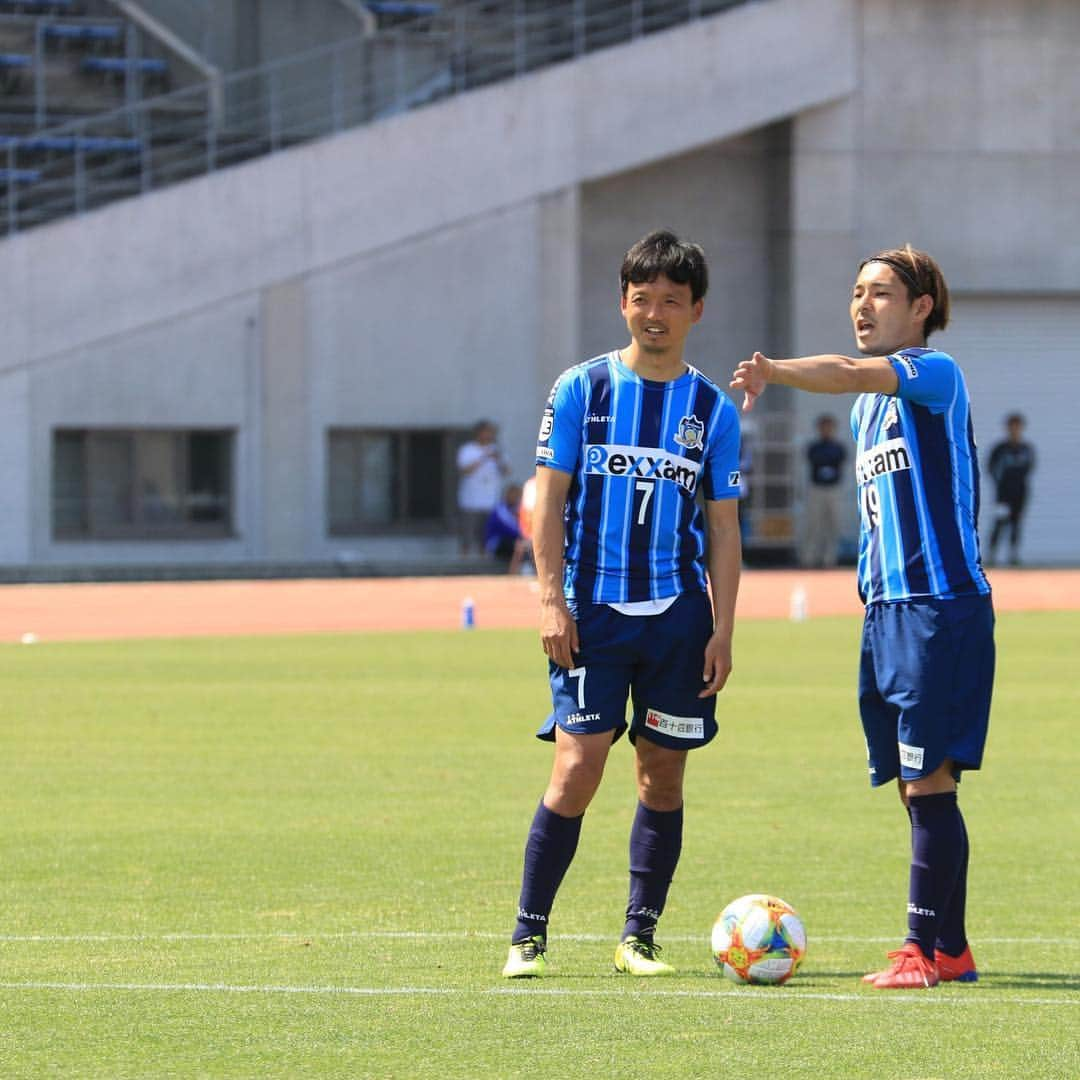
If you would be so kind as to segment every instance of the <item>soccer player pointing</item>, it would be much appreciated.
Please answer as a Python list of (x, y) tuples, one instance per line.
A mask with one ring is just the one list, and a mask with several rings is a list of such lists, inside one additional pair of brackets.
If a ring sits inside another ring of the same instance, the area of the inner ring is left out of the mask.
[(908, 935), (902, 948), (889, 954), (891, 966), (864, 979), (879, 989), (932, 987), (942, 980), (976, 981), (977, 973), (964, 931), (969, 840), (956, 797), (960, 771), (979, 769), (987, 731), (995, 655), (990, 588), (981, 565), (978, 536), (979, 482), (968, 391), (954, 358), (926, 347), (927, 336), (948, 323), (949, 295), (942, 273), (931, 256), (907, 246), (875, 255), (861, 263), (849, 308), (860, 358), (832, 355), (772, 360), (757, 352), (737, 367), (730, 387), (745, 392), (743, 410), (749, 410), (770, 382), (818, 393), (858, 393), (851, 415), (861, 522), (858, 570), (859, 594), (866, 605), (858, 693), (873, 786), (896, 779), (911, 822), (911, 865), (907, 911)]
[(702, 248), (663, 231), (649, 234), (630, 249), (621, 267), (621, 310), (630, 333), (630, 345), (569, 369), (556, 382), (542, 420), (537, 451), (534, 553), (540, 587), (542, 644), (547, 655), (553, 710), (538, 736), (555, 743), (552, 774), (528, 833), (517, 922), (503, 975), (514, 978), (543, 975), (549, 915), (559, 886), (576, 850), (584, 814), (599, 786), (611, 745), (627, 730), (627, 700), (633, 705), (628, 734), (635, 751), (638, 805), (630, 836), (630, 894), (615, 969), (642, 977), (669, 973), (653, 937), (682, 848), (684, 770), (688, 753), (716, 735), (715, 698), (731, 672), (733, 619), (741, 562), (737, 509), (739, 432), (738, 411), (722, 390), (682, 359), (687, 336), (702, 314), (708, 273)]

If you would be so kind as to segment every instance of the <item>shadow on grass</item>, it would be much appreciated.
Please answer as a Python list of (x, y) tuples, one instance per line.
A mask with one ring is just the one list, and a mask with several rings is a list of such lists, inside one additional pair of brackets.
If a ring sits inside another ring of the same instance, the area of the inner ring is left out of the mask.
[[(581, 988), (606, 988), (616, 986), (647, 988), (741, 990), (751, 993), (765, 993), (783, 990), (785, 986), (833, 992), (864, 989), (859, 971), (814, 969), (810, 972), (800, 972), (788, 983), (778, 987), (740, 985), (725, 978), (717, 971), (701, 970), (680, 970), (673, 976), (640, 980), (608, 969), (558, 971), (550, 968), (544, 980), (522, 980), (502, 985), (521, 985), (525, 983), (540, 986), (560, 985)], [(1039, 990), (1063, 992), (1080, 992), (1080, 975), (1059, 972), (991, 973), (981, 972), (977, 984), (957, 984), (958, 988), (978, 992), (979, 988), (999, 990)]]
[(999, 974), (980, 972), (979, 983), (999, 989), (1040, 989), (1070, 991), (1080, 991), (1080, 976), (1074, 973), (1014, 972)]

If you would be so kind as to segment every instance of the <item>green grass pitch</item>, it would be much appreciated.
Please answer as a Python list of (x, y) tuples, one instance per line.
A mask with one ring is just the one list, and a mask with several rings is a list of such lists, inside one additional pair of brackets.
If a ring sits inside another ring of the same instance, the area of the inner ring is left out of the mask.
[[(893, 790), (869, 791), (854, 699), (858, 620), (741, 623), (736, 636), (736, 671), (720, 702), (721, 737), (690, 760), (685, 850), (659, 936), (679, 976), (646, 984), (613, 974), (610, 961), (625, 906), (627, 833), (634, 806), (630, 747), (617, 744), (553, 916), (547, 980), (508, 984), (499, 978), (516, 902), (525, 832), (547, 777), (550, 751), (531, 737), (548, 704), (543, 660), (535, 633), (494, 631), (0, 647), (0, 869), (0, 1077), (21, 1077), (689, 1077), (1062, 1078), (1080, 1076), (1080, 816), (1076, 804), (1080, 757), (1080, 614), (1003, 615), (998, 620), (999, 670), (986, 767), (963, 783), (962, 800), (973, 842), (968, 923), (982, 981), (915, 994), (882, 994), (858, 981), (904, 934), (907, 826)], [(724, 903), (749, 891), (772, 891), (795, 905), (806, 923), (810, 949), (802, 971), (784, 988), (737, 988), (719, 977), (708, 951), (708, 930)]]

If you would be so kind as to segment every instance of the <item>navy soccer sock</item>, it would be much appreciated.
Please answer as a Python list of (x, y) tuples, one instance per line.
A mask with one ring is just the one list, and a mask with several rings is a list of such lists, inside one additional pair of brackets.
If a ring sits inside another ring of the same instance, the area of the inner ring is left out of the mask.
[(939, 922), (936, 947), (950, 956), (959, 957), (967, 946), (965, 922), (969, 845), (967, 832), (963, 817), (958, 806), (957, 810), (962, 838), (962, 852), (959, 870), (953, 890), (945, 909), (943, 917)]
[(916, 943), (927, 957), (932, 959), (939, 927), (957, 882), (963, 857), (965, 831), (954, 791), (913, 797), (909, 799), (912, 845), (908, 906), (908, 933), (905, 941)]
[(584, 815), (572, 818), (563, 817), (550, 810), (541, 801), (534, 816), (525, 848), (523, 877), (517, 921), (512, 939), (515, 942), (538, 935), (546, 940), (549, 915), (558, 889), (576, 851)]
[(630, 890), (626, 921), (622, 935), (623, 939), (631, 935), (651, 938), (665, 905), (667, 895), (681, 852), (683, 821), (683, 808), (668, 812), (652, 810), (639, 802), (630, 837)]

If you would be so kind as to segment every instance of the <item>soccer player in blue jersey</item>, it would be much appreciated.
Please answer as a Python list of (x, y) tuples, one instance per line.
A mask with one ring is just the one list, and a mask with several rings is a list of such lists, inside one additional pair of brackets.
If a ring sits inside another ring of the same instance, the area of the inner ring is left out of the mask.
[(644, 237), (627, 252), (621, 268), (621, 309), (631, 337), (629, 345), (570, 368), (558, 378), (543, 414), (537, 449), (534, 555), (540, 589), (542, 644), (547, 655), (553, 712), (537, 735), (554, 743), (553, 771), (528, 833), (517, 921), (503, 975), (512, 978), (544, 974), (548, 921), (558, 889), (574, 855), (586, 809), (598, 788), (611, 746), (627, 729), (635, 752), (638, 805), (630, 836), (630, 888), (625, 923), (615, 956), (616, 970), (642, 976), (670, 974), (653, 937), (680, 854), (683, 828), (683, 779), (688, 752), (715, 737), (715, 697), (731, 672), (733, 619), (741, 562), (738, 510), (739, 411), (717, 386), (682, 359), (687, 336), (702, 315), (708, 273), (703, 250), (662, 230)]
[(859, 706), (868, 748), (870, 779), (875, 787), (896, 779), (912, 825), (907, 938), (885, 969), (864, 978), (876, 988), (929, 988), (944, 980), (975, 981), (978, 975), (964, 931), (969, 841), (956, 796), (960, 771), (979, 769), (987, 731), (995, 656), (990, 588), (981, 565), (978, 535), (979, 479), (968, 391), (962, 372), (951, 356), (925, 347), (928, 336), (948, 323), (950, 297), (941, 271), (931, 256), (907, 246), (874, 255), (861, 263), (849, 310), (860, 359), (832, 354), (774, 361), (758, 353), (737, 367), (730, 387), (743, 390), (746, 411), (771, 382), (819, 393), (858, 392), (851, 414), (861, 521), (858, 577), (860, 595), (866, 605), (859, 683)]

